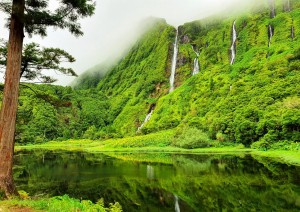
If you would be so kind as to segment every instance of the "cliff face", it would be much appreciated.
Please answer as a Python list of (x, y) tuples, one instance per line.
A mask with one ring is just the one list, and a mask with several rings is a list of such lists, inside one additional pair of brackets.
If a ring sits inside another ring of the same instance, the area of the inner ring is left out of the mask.
[(142, 123), (145, 117), (155, 105), (158, 98), (166, 94), (167, 94), (169, 85), (168, 80), (170, 73), (170, 68), (169, 66), (171, 58), (169, 53), (172, 48), (172, 43), (176, 32), (174, 28), (166, 24), (165, 20), (158, 20), (148, 32), (143, 35), (142, 39), (138, 41), (128, 54), (99, 82), (97, 89), (107, 95), (112, 106), (111, 111), (114, 117), (114, 121), (110, 129), (115, 133), (122, 135), (134, 134)]
[(175, 41), (176, 30), (162, 21), (157, 22), (136, 44), (128, 54), (102, 78), (97, 86), (97, 90), (104, 93), (108, 97), (111, 106), (110, 111), (113, 123), (106, 128), (107, 132), (123, 136), (136, 134), (138, 128), (142, 125), (139, 132), (148, 133), (172, 128), (190, 126), (203, 130), (213, 139), (238, 142), (248, 145), (256, 141), (268, 144), (280, 140), (293, 141), (300, 141), (300, 71), (300, 1), (283, 1), (257, 1), (256, 5), (247, 12), (237, 17), (213, 18), (184, 24), (178, 28), (178, 52), (176, 61), (175, 90), (169, 93), (170, 84), (169, 79), (171, 72), (171, 63), (174, 51), (173, 45)]
[[(211, 138), (216, 138), (248, 144), (258, 140), (268, 143), (280, 140), (299, 141), (300, 118), (300, 83), (299, 62), (300, 48), (299, 40), (300, 18), (299, 2), (291, 1), (291, 11), (287, 10), (281, 1), (275, 1), (276, 16), (271, 19), (269, 5), (257, 12), (250, 12), (242, 16), (211, 20), (197, 21), (183, 25), (179, 29), (181, 37), (180, 41), (175, 83), (177, 87), (174, 92), (160, 99), (149, 122), (144, 128), (144, 132), (151, 132), (186, 125), (197, 127), (208, 133)], [(195, 57), (200, 61), (200, 73), (192, 76)], [(234, 21), (237, 39), (233, 47), (233, 25)], [(232, 46), (236, 54), (234, 62), (231, 66)], [(194, 52), (200, 53), (199, 58)]]

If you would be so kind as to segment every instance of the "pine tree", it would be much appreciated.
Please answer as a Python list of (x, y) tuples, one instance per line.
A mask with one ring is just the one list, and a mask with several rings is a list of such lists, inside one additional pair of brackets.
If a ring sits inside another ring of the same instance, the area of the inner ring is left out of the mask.
[[(30, 43), (23, 46), (22, 57), (20, 75), (21, 79), (26, 82), (41, 83), (52, 83), (58, 80), (49, 75), (54, 72), (63, 74), (69, 76), (78, 76), (72, 68), (66, 68), (62, 66), (62, 63), (70, 62), (69, 63), (75, 62), (75, 58), (67, 52), (61, 49), (57, 48), (42, 48), (39, 44), (35, 43)], [(3, 41), (0, 41), (0, 68), (5, 68), (7, 61), (7, 42)]]
[(18, 195), (13, 179), (12, 172), (14, 145), (14, 139), (16, 123), (16, 116), (18, 103), (19, 85), (21, 73), (22, 53), (24, 34), (28, 33), (29, 35), (38, 34), (42, 36), (47, 36), (46, 28), (50, 26), (63, 29), (67, 29), (73, 34), (78, 36), (83, 34), (78, 19), (90, 16), (94, 13), (95, 3), (91, 0), (66, 0), (58, 1), (59, 7), (54, 12), (49, 9), (49, 0), (15, 0), (11, 1), (5, 0), (0, 3), (0, 10), (10, 15), (9, 24), (9, 39), (5, 77), (4, 91), (3, 96), (2, 106), (0, 114), (0, 188), (5, 194), (7, 198)]

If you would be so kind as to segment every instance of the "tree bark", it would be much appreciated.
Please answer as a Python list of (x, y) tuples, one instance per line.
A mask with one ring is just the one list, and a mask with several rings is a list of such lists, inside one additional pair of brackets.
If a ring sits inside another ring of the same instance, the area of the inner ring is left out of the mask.
[(18, 105), (19, 86), (20, 78), (21, 62), (23, 41), (24, 35), (24, 18), (25, 0), (13, 0), (10, 28), (10, 32), (8, 49), (7, 64), (6, 68), (4, 89), (1, 112), (0, 113), (0, 188), (5, 194), (7, 198), (18, 195), (13, 179), (12, 170), (13, 163), (14, 145), (16, 122), (16, 117)]

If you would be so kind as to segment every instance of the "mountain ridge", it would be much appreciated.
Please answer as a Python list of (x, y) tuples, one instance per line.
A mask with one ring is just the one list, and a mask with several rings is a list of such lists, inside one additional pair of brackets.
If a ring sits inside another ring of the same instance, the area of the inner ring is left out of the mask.
[[(175, 135), (174, 141), (189, 134), (203, 138), (203, 141), (216, 140), (221, 143), (226, 142), (257, 146), (263, 148), (267, 148), (278, 143), (294, 143), (300, 141), (300, 92), (299, 72), (300, 62), (300, 47), (299, 43), (300, 35), (300, 1), (290, 1), (292, 8), (286, 8), (285, 1), (274, 1), (275, 13), (265, 1), (258, 11), (249, 7), (249, 11), (237, 17), (231, 17), (200, 20), (187, 23), (178, 28), (178, 54), (176, 58), (175, 90), (169, 93), (170, 87), (171, 64), (175, 48), (176, 29), (161, 19), (153, 25), (116, 65), (112, 65), (107, 73), (102, 76), (98, 84), (95, 76), (84, 85), (84, 89), (59, 91), (63, 88), (51, 88), (50, 94), (59, 97), (61, 92), (67, 93), (70, 108), (63, 109), (52, 107), (55, 123), (66, 128), (62, 130), (49, 132), (51, 139), (78, 138), (107, 139), (147, 134), (170, 129)], [(29, 103), (20, 108), (27, 111)], [(200, 68), (195, 71), (197, 63)], [(28, 117), (22, 124), (26, 125)], [(33, 104), (38, 104), (36, 99)], [(18, 131), (22, 134), (22, 128)], [(39, 136), (43, 137), (41, 131)]]

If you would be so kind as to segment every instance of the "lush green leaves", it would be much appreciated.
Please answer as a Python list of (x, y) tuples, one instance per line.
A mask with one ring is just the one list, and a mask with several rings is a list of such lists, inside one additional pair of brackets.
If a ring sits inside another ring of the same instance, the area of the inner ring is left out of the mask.
[[(74, 57), (65, 51), (61, 49), (57, 48), (41, 48), (38, 44), (34, 43), (29, 43), (24, 46), (22, 54), (22, 61), (20, 73), (20, 76), (24, 78), (29, 81), (35, 81), (45, 83), (52, 83), (56, 81), (52, 76), (49, 76), (49, 74), (57, 73), (59, 72), (66, 75), (73, 76), (77, 76), (73, 69), (63, 67), (62, 64), (67, 62), (71, 63), (75, 61)], [(7, 58), (7, 43), (3, 41), (0, 45), (0, 66), (5, 67)]]
[[(67, 0), (59, 1), (59, 6), (54, 11), (50, 10), (49, 5), (49, 1), (41, 0), (25, 0), (25, 16), (24, 18), (25, 30), (30, 36), (34, 34), (38, 34), (45, 37), (47, 33), (46, 28), (50, 26), (63, 29), (67, 29), (73, 34), (78, 35), (82, 35), (81, 27), (78, 21), (82, 18), (90, 16), (94, 13), (95, 7), (95, 2), (91, 0)], [(0, 4), (0, 10), (10, 15), (11, 13), (12, 1), (4, 0)]]

